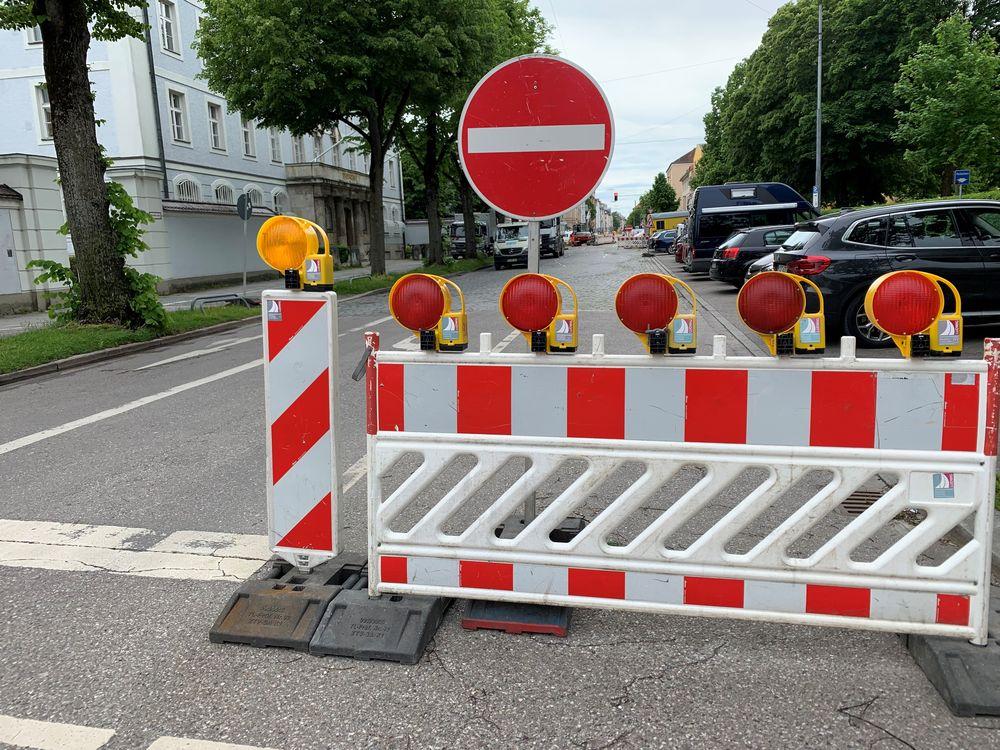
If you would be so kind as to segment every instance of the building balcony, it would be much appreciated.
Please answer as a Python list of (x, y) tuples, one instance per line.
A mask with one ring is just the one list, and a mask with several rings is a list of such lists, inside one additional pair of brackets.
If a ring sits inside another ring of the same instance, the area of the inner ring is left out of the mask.
[(367, 191), (371, 185), (367, 174), (320, 162), (301, 162), (285, 164), (286, 182), (291, 183), (299, 182), (308, 183), (331, 183), (349, 187), (358, 188)]

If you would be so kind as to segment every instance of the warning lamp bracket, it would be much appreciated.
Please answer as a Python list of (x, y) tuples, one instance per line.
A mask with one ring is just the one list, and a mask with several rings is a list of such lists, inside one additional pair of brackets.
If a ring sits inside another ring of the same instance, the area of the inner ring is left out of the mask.
[(301, 289), (302, 286), (298, 269), (293, 268), (284, 270), (284, 283), (285, 289), (294, 290)]

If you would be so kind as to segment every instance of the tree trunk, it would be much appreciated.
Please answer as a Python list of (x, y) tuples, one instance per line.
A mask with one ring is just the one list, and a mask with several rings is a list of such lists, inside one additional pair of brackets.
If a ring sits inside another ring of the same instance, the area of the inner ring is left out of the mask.
[(140, 326), (143, 320), (130, 309), (131, 294), (124, 272), (125, 260), (116, 250), (117, 236), (109, 218), (109, 203), (104, 179), (105, 165), (97, 139), (94, 107), (88, 74), (87, 59), (90, 37), (86, 4), (75, 0), (36, 0), (34, 12), (47, 18), (41, 24), (45, 78), (51, 109), (53, 136), (67, 219), (76, 257), (74, 266), (77, 273), (81, 300), (80, 319), (87, 322), (106, 322)]
[(372, 275), (385, 275), (386, 271), (383, 190), (385, 151), (382, 141), (383, 137), (380, 118), (376, 113), (368, 117), (371, 157), (369, 172), (370, 186), (370, 222), (369, 226), (370, 242), (369, 257)]
[(459, 190), (462, 209), (464, 229), (467, 243), (471, 239), (475, 244), (476, 236), (476, 224), (474, 210), (474, 200), (472, 187), (460, 165), (456, 164), (459, 180)]
[(439, 166), (437, 156), (438, 145), (437, 118), (436, 113), (430, 113), (427, 120), (423, 169), (425, 203), (428, 225), (428, 241), (429, 259), (432, 264), (439, 264), (443, 262), (443, 252), (439, 200), (440, 186)]

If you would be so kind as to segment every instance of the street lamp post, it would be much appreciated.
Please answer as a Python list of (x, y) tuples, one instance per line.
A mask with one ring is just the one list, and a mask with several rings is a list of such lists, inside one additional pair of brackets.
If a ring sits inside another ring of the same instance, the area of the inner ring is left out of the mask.
[(815, 151), (815, 178), (813, 196), (814, 205), (818, 210), (821, 200), (821, 180), (822, 158), (821, 154), (822, 140), (822, 65), (823, 43), (823, 5), (822, 0), (818, 0), (818, 41), (817, 64), (816, 105), (816, 113), (815, 136), (816, 140)]

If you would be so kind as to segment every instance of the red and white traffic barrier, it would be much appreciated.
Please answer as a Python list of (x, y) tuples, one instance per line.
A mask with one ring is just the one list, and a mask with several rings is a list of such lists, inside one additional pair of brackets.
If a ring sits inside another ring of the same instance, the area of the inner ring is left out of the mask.
[(273, 552), (298, 567), (310, 568), (338, 554), (341, 548), (339, 501), (341, 476), (338, 461), (338, 372), (337, 299), (335, 294), (294, 291), (265, 291), (261, 299), (264, 330), (268, 524), (269, 539)]

